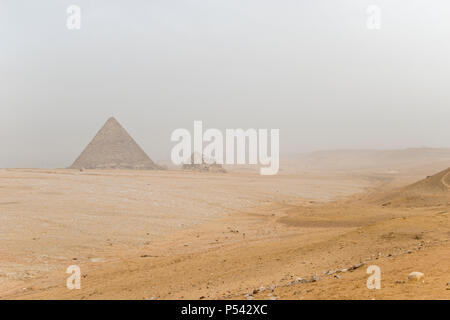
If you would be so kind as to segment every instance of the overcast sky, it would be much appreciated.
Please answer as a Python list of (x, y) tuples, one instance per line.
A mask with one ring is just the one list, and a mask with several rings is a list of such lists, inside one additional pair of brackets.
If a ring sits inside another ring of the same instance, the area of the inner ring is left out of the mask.
[[(321, 149), (364, 148), (450, 147), (450, 2), (446, 0), (421, 1), (407, 0), (366, 1), (342, 0), (186, 0), (154, 1), (84, 0), (0, 0), (0, 167), (68, 167), (89, 142), (108, 117), (113, 115), (154, 160), (169, 159), (171, 146), (170, 135), (174, 129), (184, 127), (192, 130), (193, 120), (203, 120), (204, 127), (229, 128), (279, 128), (281, 153), (299, 153)], [(67, 7), (73, 3), (81, 8), (81, 30), (67, 30)], [(381, 8), (381, 30), (368, 30), (366, 8), (373, 3)]]

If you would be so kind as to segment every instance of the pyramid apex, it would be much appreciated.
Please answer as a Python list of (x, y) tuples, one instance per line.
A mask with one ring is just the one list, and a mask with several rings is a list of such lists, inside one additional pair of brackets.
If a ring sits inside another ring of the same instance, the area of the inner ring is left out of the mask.
[(114, 116), (110, 116), (104, 124), (103, 127), (109, 128), (110, 127), (122, 127), (121, 125)]

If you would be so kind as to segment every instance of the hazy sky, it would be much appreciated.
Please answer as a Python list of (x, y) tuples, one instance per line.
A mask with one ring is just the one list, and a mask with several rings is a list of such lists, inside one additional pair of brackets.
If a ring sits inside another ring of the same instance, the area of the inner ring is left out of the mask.
[[(421, 1), (407, 0), (386, 1), (344, 0), (185, 0), (155, 1), (71, 0), (0, 0), (0, 167), (65, 167), (73, 162), (109, 116), (114, 115), (154, 160), (169, 159), (171, 146), (170, 135), (175, 128), (192, 128), (193, 120), (202, 120), (205, 127), (228, 128), (279, 128), (281, 153), (297, 153), (321, 149), (360, 148), (450, 147), (450, 2), (446, 0)], [(67, 7), (73, 4), (81, 7), (81, 30), (69, 31), (66, 26)], [(381, 30), (368, 30), (366, 9), (371, 3), (381, 8)]]

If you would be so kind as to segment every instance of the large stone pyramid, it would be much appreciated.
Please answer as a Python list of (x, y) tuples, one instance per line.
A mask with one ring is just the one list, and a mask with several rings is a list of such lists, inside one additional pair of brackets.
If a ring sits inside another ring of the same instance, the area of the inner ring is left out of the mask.
[(155, 164), (126, 131), (118, 122), (114, 117), (110, 117), (89, 144), (75, 161), (70, 168), (81, 169), (127, 169), (148, 170), (159, 169), (159, 166)]

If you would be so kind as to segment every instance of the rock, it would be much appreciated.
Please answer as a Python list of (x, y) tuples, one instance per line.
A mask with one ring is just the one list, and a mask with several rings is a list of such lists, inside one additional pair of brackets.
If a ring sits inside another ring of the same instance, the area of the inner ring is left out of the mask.
[(277, 300), (280, 298), (276, 297), (271, 297), (268, 299), (273, 300)]
[(259, 292), (258, 289), (254, 289), (252, 293), (255, 294), (257, 294)]
[(94, 263), (102, 262), (103, 260), (100, 258), (91, 258), (90, 261)]
[(337, 274), (333, 276), (336, 277), (334, 278), (340, 279), (343, 277)]
[(420, 281), (424, 279), (424, 274), (420, 272), (412, 272), (408, 275), (408, 279), (414, 281)]
[(264, 291), (266, 289), (264, 288), (266, 287), (262, 286), (257, 290), (260, 292)]
[(357, 269), (365, 265), (365, 264), (363, 261), (362, 263), (356, 264), (349, 268), (349, 271), (352, 271)]
[(252, 296), (247, 296), (246, 299), (249, 300), (254, 300), (254, 297)]

